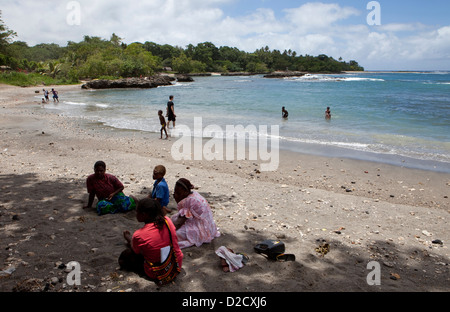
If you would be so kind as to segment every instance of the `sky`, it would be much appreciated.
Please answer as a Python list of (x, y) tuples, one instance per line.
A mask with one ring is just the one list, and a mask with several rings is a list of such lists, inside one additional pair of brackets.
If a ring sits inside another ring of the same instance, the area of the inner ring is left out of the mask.
[(339, 60), (340, 56), (346, 61), (355, 60), (367, 70), (450, 70), (450, 0), (381, 0), (377, 1), (363, 0), (324, 0), (320, 1), (286, 0), (82, 0), (75, 1), (62, 0), (1, 0), (0, 8), (4, 24), (19, 35), (13, 40), (26, 42), (30, 46), (42, 43), (55, 43), (65, 47), (68, 41), (81, 42), (85, 35), (110, 39), (112, 32), (122, 38), (124, 43), (147, 42), (184, 47), (210, 41), (218, 47), (227, 46), (250, 52), (267, 46), (271, 49), (296, 51), (298, 55), (316, 55), (325, 54)]

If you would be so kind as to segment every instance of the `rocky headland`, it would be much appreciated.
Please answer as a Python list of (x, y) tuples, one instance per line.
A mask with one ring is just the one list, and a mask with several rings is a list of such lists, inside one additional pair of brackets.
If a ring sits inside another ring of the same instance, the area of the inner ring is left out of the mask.
[(305, 72), (295, 71), (275, 71), (277, 72), (273, 72), (264, 76), (264, 78), (279, 78), (296, 77), (300, 77), (305, 75), (309, 73)]
[(140, 88), (144, 89), (151, 88), (155, 88), (161, 86), (167, 86), (172, 84), (171, 82), (177, 80), (173, 77), (160, 75), (155, 76), (140, 78), (128, 78), (113, 80), (102, 79), (89, 81), (81, 86), (82, 89), (100, 89), (123, 88)]

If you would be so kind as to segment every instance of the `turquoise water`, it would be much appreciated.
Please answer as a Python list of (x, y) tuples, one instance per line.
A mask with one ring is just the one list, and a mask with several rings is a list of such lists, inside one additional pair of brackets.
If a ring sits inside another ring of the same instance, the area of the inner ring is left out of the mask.
[[(337, 156), (346, 156), (387, 162), (394, 157), (405, 157), (418, 163), (428, 161), (436, 169), (450, 171), (450, 72), (414, 73), (380, 73), (376, 72), (338, 75), (313, 75), (284, 79), (268, 79), (258, 76), (220, 77), (195, 77), (195, 83), (177, 83), (173, 86), (144, 90), (104, 90), (69, 92), (60, 95), (61, 101), (58, 105), (49, 104), (47, 108), (61, 110), (63, 114), (91, 119), (116, 128), (131, 129), (158, 133), (160, 128), (157, 113), (159, 109), (165, 110), (169, 95), (173, 95), (177, 117), (177, 125), (186, 125), (194, 130), (194, 117), (202, 117), (202, 126), (217, 125), (225, 129), (227, 125), (242, 125), (269, 126), (278, 125), (281, 146), (291, 150)], [(280, 113), (283, 105), (289, 112), (289, 120), (283, 120)], [(324, 113), (327, 106), (331, 107), (332, 117), (330, 121), (325, 120)]]

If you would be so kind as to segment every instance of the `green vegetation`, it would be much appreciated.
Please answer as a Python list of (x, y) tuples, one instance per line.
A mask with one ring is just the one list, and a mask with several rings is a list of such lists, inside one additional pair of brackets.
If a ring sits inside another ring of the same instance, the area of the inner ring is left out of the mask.
[(75, 84), (79, 81), (70, 81), (64, 78), (60, 79), (56, 79), (51, 77), (47, 75), (42, 75), (38, 73), (27, 73), (12, 71), (0, 73), (0, 83), (13, 85), (23, 87), (40, 85), (44, 84), (45, 85), (60, 85)]
[(200, 43), (195, 46), (191, 44), (184, 48), (167, 45), (161, 45), (151, 42), (126, 44), (114, 33), (109, 40), (96, 37), (85, 36), (83, 41), (76, 43), (71, 41), (64, 47), (54, 44), (39, 44), (30, 48), (25, 42), (17, 41), (12, 43), (12, 38), (16, 36), (15, 32), (8, 29), (0, 18), (0, 65), (3, 71), (0, 75), (0, 82), (18, 85), (57, 84), (65, 84), (76, 83), (83, 79), (108, 77), (112, 78), (149, 76), (159, 72), (168, 71), (185, 74), (191, 73), (220, 72), (224, 73), (235, 72), (265, 73), (273, 71), (282, 70), (313, 72), (326, 72), (337, 73), (343, 71), (360, 71), (365, 70), (355, 61), (345, 62), (341, 59), (336, 60), (323, 54), (316, 57), (307, 55), (299, 55), (294, 51), (289, 50), (282, 52), (278, 50), (271, 51), (267, 46), (252, 53), (245, 52), (236, 48), (226, 47), (217, 47), (211, 42)]

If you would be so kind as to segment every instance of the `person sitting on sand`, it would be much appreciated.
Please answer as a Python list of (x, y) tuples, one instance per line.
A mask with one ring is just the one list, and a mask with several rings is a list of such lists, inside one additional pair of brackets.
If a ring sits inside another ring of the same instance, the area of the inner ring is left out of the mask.
[(106, 173), (106, 164), (102, 161), (97, 161), (94, 166), (94, 173), (87, 178), (86, 183), (89, 196), (88, 205), (83, 208), (91, 208), (96, 195), (98, 199), (96, 207), (98, 215), (102, 215), (110, 213), (125, 212), (132, 210), (136, 207), (135, 199), (131, 197), (125, 196), (123, 192), (124, 188), (123, 184), (114, 176)]
[(204, 243), (209, 243), (215, 238), (221, 236), (214, 221), (211, 209), (206, 199), (197, 192), (193, 191), (193, 187), (189, 180), (182, 178), (176, 182), (174, 192), (174, 197), (177, 203), (178, 213), (172, 216), (172, 220), (177, 230), (177, 235), (180, 248), (185, 248), (193, 246), (200, 246)]
[(172, 212), (167, 207), (169, 203), (169, 196), (170, 198), (169, 189), (167, 183), (164, 178), (166, 173), (166, 169), (163, 165), (159, 165), (154, 168), (153, 173), (153, 179), (155, 180), (152, 192), (149, 197), (158, 201), (161, 205), (163, 209), (164, 214)]
[(282, 118), (287, 119), (289, 114), (287, 110), (286, 111), (285, 107), (282, 107)]
[(168, 272), (164, 271), (164, 275), (168, 275), (163, 283), (171, 282), (179, 273), (182, 267), (183, 254), (179, 246), (175, 227), (170, 218), (164, 216), (162, 207), (158, 201), (150, 198), (144, 198), (138, 202), (136, 212), (136, 218), (138, 222), (143, 222), (146, 224), (140, 229), (135, 231), (133, 235), (127, 230), (122, 233), (127, 243), (127, 248), (121, 254), (119, 258), (119, 264), (122, 269), (132, 271), (141, 275), (145, 275), (157, 283), (159, 274), (155, 271), (155, 267), (160, 265), (168, 260), (174, 259), (171, 266), (166, 266)]
[(163, 131), (165, 132), (166, 138), (167, 140), (168, 138), (168, 133), (167, 135), (166, 124), (165, 117), (163, 115), (163, 111), (159, 109), (158, 114), (160, 120), (161, 128), (160, 130), (161, 134), (161, 140), (163, 136)]
[(330, 107), (327, 107), (325, 114), (325, 118), (327, 119), (331, 119), (331, 114)]

